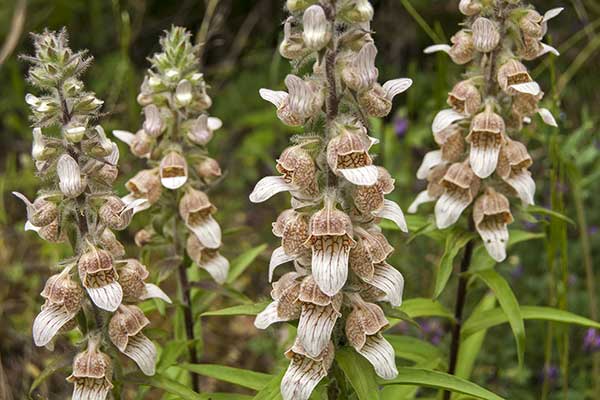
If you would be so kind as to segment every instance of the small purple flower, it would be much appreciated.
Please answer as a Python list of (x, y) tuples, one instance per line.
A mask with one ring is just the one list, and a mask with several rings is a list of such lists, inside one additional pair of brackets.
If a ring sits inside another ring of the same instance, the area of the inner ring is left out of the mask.
[(546, 380), (547, 380), (552, 383), (557, 381), (559, 377), (559, 369), (554, 365), (546, 365), (542, 370), (539, 375), (541, 381)]
[(588, 234), (591, 235), (597, 235), (600, 230), (600, 229), (597, 225), (593, 225), (588, 228)]
[(426, 319), (420, 323), (422, 330), (422, 337), (430, 342), (435, 345), (441, 343), (442, 339), (446, 333), (445, 329), (439, 321), (435, 319)]
[(588, 351), (594, 352), (600, 350), (600, 333), (595, 329), (591, 328), (587, 330), (587, 331), (583, 341), (583, 350)]
[(524, 269), (522, 265), (520, 264), (519, 263), (510, 273), (511, 277), (516, 280), (522, 277), (524, 273)]
[(538, 222), (524, 221), (523, 224), (524, 229), (528, 231), (534, 231), (536, 230), (538, 226)]
[(395, 133), (398, 139), (402, 139), (405, 137), (407, 130), (408, 132), (409, 123), (407, 119), (405, 118), (400, 117), (396, 117), (394, 121), (394, 127)]

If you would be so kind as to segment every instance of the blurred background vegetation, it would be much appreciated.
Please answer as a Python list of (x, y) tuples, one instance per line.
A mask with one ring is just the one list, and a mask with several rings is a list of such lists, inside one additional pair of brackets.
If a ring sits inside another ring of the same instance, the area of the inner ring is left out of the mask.
[[(210, 112), (225, 122), (211, 146), (227, 177), (211, 197), (219, 209), (218, 220), (229, 231), (224, 240), (224, 253), (230, 260), (266, 242), (270, 245), (238, 277), (223, 288), (204, 282), (195, 294), (195, 312), (264, 299), (268, 295), (267, 270), (269, 254), (276, 244), (270, 226), (287, 202), (282, 196), (263, 205), (251, 205), (246, 198), (257, 179), (274, 172), (274, 160), (295, 132), (278, 121), (270, 105), (258, 97), (259, 87), (278, 88), (290, 66), (277, 53), (284, 13), (282, 0), (85, 0), (0, 0), (0, 191), (0, 388), (10, 388), (15, 399), (25, 398), (33, 381), (49, 366), (61, 372), (42, 383), (32, 398), (65, 399), (70, 388), (63, 380), (68, 366), (55, 361), (56, 353), (73, 351), (66, 339), (59, 340), (55, 353), (33, 347), (30, 325), (42, 302), (39, 293), (53, 266), (69, 249), (43, 243), (34, 233), (23, 231), (26, 210), (9, 192), (20, 191), (31, 197), (39, 186), (30, 157), (31, 133), (24, 98), (30, 88), (23, 78), (27, 67), (17, 56), (32, 53), (28, 32), (67, 27), (73, 49), (88, 48), (96, 61), (85, 77), (89, 88), (105, 101), (103, 128), (136, 131), (141, 123), (140, 109), (135, 100), (147, 62), (146, 57), (158, 50), (158, 36), (173, 24), (188, 27), (205, 45), (201, 56), (214, 105)], [(509, 281), (522, 305), (552, 305), (598, 319), (592, 274), (600, 252), (600, 133), (598, 129), (600, 96), (600, 3), (596, 0), (536, 0), (532, 2), (541, 12), (554, 7), (567, 7), (564, 13), (550, 25), (549, 41), (563, 53), (559, 59), (551, 56), (530, 64), (534, 76), (546, 90), (545, 105), (559, 116), (560, 129), (553, 130), (535, 122), (523, 131), (523, 138), (534, 158), (533, 174), (537, 182), (537, 215), (516, 212), (518, 228), (540, 234), (540, 239), (514, 246), (509, 259), (497, 268)], [(421, 49), (435, 42), (448, 42), (461, 20), (456, 0), (374, 0), (376, 13), (372, 26), (379, 52), (380, 81), (406, 75), (416, 81), (406, 96), (399, 96), (392, 117), (373, 125), (374, 135), (381, 138), (378, 160), (397, 178), (394, 197), (405, 209), (422, 187), (414, 175), (423, 155), (434, 146), (429, 127), (436, 111), (444, 107), (447, 92), (459, 78), (462, 68), (453, 65), (445, 55), (424, 56)], [(479, 355), (472, 379), (508, 399), (591, 399), (592, 372), (590, 352), (600, 351), (600, 337), (584, 329), (533, 322), (527, 324), (526, 368), (519, 369), (514, 344), (508, 325), (492, 328)], [(251, 317), (215, 318), (198, 318), (197, 328), (202, 334), (202, 361), (268, 372), (285, 363), (281, 354), (287, 330), (256, 331)], [(444, 245), (422, 235), (408, 244), (405, 236), (392, 231), (390, 242), (397, 248), (392, 263), (402, 271), (406, 280), (405, 297), (431, 297), (436, 266)], [(450, 329), (443, 320), (424, 320), (422, 332), (409, 331), (447, 349)], [(160, 344), (171, 327), (182, 328), (170, 311), (153, 315), (153, 338)], [(119, 190), (142, 164), (122, 148)], [(127, 231), (119, 233), (133, 257), (139, 253), (131, 238), (147, 217), (142, 212)], [(239, 390), (205, 378), (201, 383), (204, 391)], [(449, 289), (441, 300), (451, 309), (453, 289)], [(469, 298), (480, 298), (485, 288), (475, 287)], [(135, 387), (126, 389), (125, 398), (135, 398)], [(143, 398), (160, 398), (158, 393), (147, 392)], [(548, 208), (567, 217), (547, 213)], [(0, 389), (0, 398), (10, 397)], [(422, 207), (423, 216), (432, 210)]]

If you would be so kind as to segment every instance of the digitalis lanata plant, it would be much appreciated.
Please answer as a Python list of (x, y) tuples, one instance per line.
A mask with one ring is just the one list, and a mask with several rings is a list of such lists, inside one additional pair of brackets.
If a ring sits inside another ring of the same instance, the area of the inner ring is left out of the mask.
[[(206, 85), (202, 74), (199, 69), (198, 54), (199, 47), (191, 44), (191, 34), (181, 27), (172, 27), (160, 40), (162, 51), (150, 57), (151, 66), (143, 82), (138, 99), (145, 117), (142, 128), (134, 134), (126, 131), (113, 131), (114, 135), (128, 144), (132, 153), (138, 157), (147, 159), (149, 168), (139, 172), (125, 184), (131, 193), (126, 198), (132, 204), (141, 199), (148, 200), (140, 209), (152, 208), (153, 216), (147, 227), (137, 233), (135, 242), (140, 246), (155, 243), (166, 243), (173, 248), (173, 253), (178, 260), (178, 276), (185, 309), (186, 332), (190, 341), (194, 339), (194, 317), (191, 307), (191, 289), (187, 276), (190, 263), (186, 261), (184, 251), (197, 266), (206, 270), (217, 283), (225, 283), (229, 268), (229, 261), (218, 252), (222, 242), (221, 228), (213, 217), (216, 209), (206, 194), (217, 182), (222, 173), (218, 162), (209, 156), (207, 146), (213, 137), (213, 132), (222, 125), (218, 118), (210, 117), (206, 111), (213, 103), (206, 91)], [(194, 363), (198, 362), (194, 345), (190, 349), (190, 360)]]
[(80, 77), (92, 61), (85, 51), (74, 52), (69, 48), (65, 30), (34, 35), (35, 54), (24, 58), (32, 64), (29, 73), (29, 82), (40, 91), (39, 95), (27, 94), (26, 101), (32, 110), (33, 134), (32, 157), (44, 186), (33, 203), (20, 193), (13, 193), (27, 204), (27, 218), (26, 229), (35, 231), (45, 240), (55, 243), (69, 241), (74, 251), (73, 257), (62, 261), (54, 268), (57, 273), (49, 277), (41, 294), (45, 302), (32, 327), (35, 345), (53, 348), (53, 341), (57, 335), (79, 328), (84, 338), (85, 349), (74, 358), (72, 374), (66, 379), (74, 384), (73, 400), (105, 400), (112, 388), (113, 359), (105, 353), (116, 354), (111, 345), (134, 361), (145, 375), (153, 375), (155, 371), (156, 347), (141, 331), (150, 323), (136, 303), (151, 298), (169, 299), (158, 286), (145, 282), (149, 271), (135, 259), (127, 259), (124, 248), (112, 231), (127, 228), (140, 201), (127, 203), (115, 195), (112, 186), (118, 174), (117, 166), (119, 155), (117, 146), (107, 138), (102, 127), (97, 122), (102, 102), (92, 92), (86, 91)]
[(523, 143), (516, 140), (524, 124), (532, 123), (532, 117), (537, 113), (546, 124), (556, 127), (556, 122), (549, 110), (538, 106), (544, 95), (538, 83), (533, 80), (523, 62), (540, 57), (547, 53), (559, 54), (554, 48), (542, 42), (549, 20), (557, 16), (563, 9), (552, 9), (542, 15), (520, 0), (461, 0), (459, 10), (468, 17), (464, 23), (464, 28), (451, 38), (452, 45), (435, 45), (425, 49), (426, 53), (445, 51), (455, 63), (469, 66), (464, 76), (451, 90), (447, 101), (450, 108), (439, 112), (433, 122), (432, 129), (435, 140), (441, 149), (426, 154), (416, 177), (428, 180), (427, 190), (419, 194), (409, 211), (415, 213), (419, 204), (435, 201), (435, 216), (438, 229), (447, 228), (455, 224), (466, 209), (472, 204), (473, 223), (491, 257), (499, 262), (506, 258), (506, 247), (509, 237), (508, 226), (513, 220), (508, 197), (518, 197), (524, 205), (534, 204), (535, 183), (528, 169), (532, 164), (532, 159)]
[(303, 127), (304, 133), (294, 138), (292, 145), (285, 149), (277, 161), (276, 168), (280, 175), (267, 177), (258, 182), (250, 197), (251, 202), (262, 202), (279, 192), (291, 193), (291, 208), (282, 212), (273, 226), (273, 233), (281, 239), (281, 245), (272, 254), (269, 269), (269, 280), (279, 265), (293, 261), (295, 271), (284, 274), (273, 286), (272, 303), (255, 319), (255, 325), (263, 330), (273, 323), (299, 319), (296, 341), (286, 354), (291, 361), (281, 384), (283, 399), (307, 400), (318, 383), (327, 376), (337, 347), (350, 345), (373, 365), (376, 373), (384, 379), (393, 379), (397, 373), (393, 349), (380, 333), (389, 324), (378, 301), (400, 306), (404, 282), (401, 273), (385, 261), (393, 250), (376, 223), (382, 218), (393, 220), (404, 232), (407, 228), (400, 206), (384, 197), (394, 190), (394, 181), (386, 169), (374, 165), (369, 150), (378, 141), (369, 136), (368, 117), (385, 117), (391, 111), (393, 98), (411, 85), (411, 79), (395, 79), (380, 85), (375, 61), (377, 52), (370, 30), (373, 9), (369, 1), (336, 0), (332, 1), (287, 1), (290, 17), (285, 21), (283, 41), (279, 48), (281, 55), (291, 60), (295, 73), (284, 78), (287, 91), (260, 90), (261, 97), (275, 105), (280, 120), (288, 126)]

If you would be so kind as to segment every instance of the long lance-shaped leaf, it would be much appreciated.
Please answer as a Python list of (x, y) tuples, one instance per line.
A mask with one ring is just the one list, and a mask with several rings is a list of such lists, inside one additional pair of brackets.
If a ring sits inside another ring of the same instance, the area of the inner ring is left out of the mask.
[[(570, 312), (550, 307), (530, 306), (520, 306), (521, 312), (524, 320), (536, 320), (556, 322), (593, 328), (600, 329), (600, 322), (595, 321)], [(501, 308), (495, 308), (478, 315), (471, 316), (464, 324), (462, 330), (463, 337), (468, 337), (482, 330), (503, 324), (509, 321), (507, 316)]]
[(517, 347), (517, 351), (519, 366), (523, 366), (525, 347), (525, 328), (523, 318), (519, 304), (508, 282), (497, 272), (493, 268), (488, 270), (478, 271), (474, 274), (486, 283), (486, 284), (494, 293), (499, 302), (502, 309), (506, 315), (514, 335)]
[(217, 380), (230, 383), (255, 390), (260, 390), (267, 385), (273, 376), (268, 374), (237, 368), (220, 365), (202, 364), (191, 364), (185, 363), (178, 366), (193, 373), (217, 379)]
[(336, 351), (336, 361), (348, 379), (355, 391), (359, 400), (379, 400), (379, 388), (377, 384), (376, 376), (373, 368), (367, 360), (352, 349), (348, 348), (341, 348)]
[(226, 282), (231, 283), (235, 281), (252, 263), (260, 254), (266, 250), (267, 246), (266, 244), (263, 244), (248, 250), (243, 253), (231, 262), (229, 274)]
[(444, 253), (438, 266), (436, 277), (435, 288), (433, 297), (438, 298), (443, 291), (452, 273), (454, 260), (462, 248), (466, 246), (468, 242), (475, 237), (474, 233), (458, 229), (452, 229), (446, 238)]
[(503, 400), (503, 398), (480, 386), (467, 380), (441, 372), (424, 369), (408, 367), (400, 367), (398, 370), (398, 377), (392, 380), (386, 381), (380, 381), (380, 385), (414, 385), (450, 391), (471, 396), (477, 399), (494, 400)]

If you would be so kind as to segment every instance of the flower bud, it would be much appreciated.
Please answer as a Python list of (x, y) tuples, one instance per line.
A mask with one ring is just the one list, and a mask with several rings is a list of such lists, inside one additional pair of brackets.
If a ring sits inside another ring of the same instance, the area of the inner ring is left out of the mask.
[(483, 53), (488, 53), (495, 49), (498, 45), (500, 40), (500, 34), (494, 22), (489, 19), (482, 17), (478, 17), (472, 25), (473, 37), (473, 45), (476, 50)]
[(372, 6), (368, 0), (353, 0), (346, 3), (341, 10), (340, 14), (342, 18), (352, 24), (363, 23), (371, 21), (373, 17), (374, 11)]
[(462, 65), (472, 61), (474, 54), (474, 46), (473, 35), (465, 30), (461, 30), (454, 35), (451, 39), (451, 41), (453, 44), (452, 48), (448, 52), (453, 62), (457, 64)]
[(302, 57), (307, 54), (308, 50), (304, 45), (303, 37), (301, 32), (293, 30), (290, 17), (286, 21), (284, 25), (284, 37), (279, 47), (279, 51), (282, 57), (293, 60)]
[(86, 126), (82, 125), (71, 124), (63, 127), (63, 136), (71, 143), (78, 143), (84, 138), (86, 130), (87, 130)]
[(68, 154), (63, 154), (59, 159), (57, 165), (57, 173), (59, 180), (59, 186), (61, 191), (65, 196), (73, 198), (78, 196), (83, 193), (87, 186), (87, 180), (85, 176), (82, 176), (78, 163)]
[(318, 186), (316, 178), (317, 169), (313, 160), (309, 153), (299, 145), (286, 148), (277, 161), (277, 169), (279, 173), (283, 174), (284, 180), (311, 195), (316, 195), (318, 192)]
[(377, 50), (375, 46), (371, 41), (363, 46), (359, 52), (353, 55), (351, 59), (346, 64), (342, 70), (342, 78), (345, 84), (352, 89), (358, 92), (364, 91), (372, 87), (376, 82), (378, 75), (378, 71), (375, 65), (375, 59), (377, 54)]
[(212, 139), (214, 135), (213, 132), (218, 129), (221, 128), (222, 124), (221, 120), (217, 118), (211, 117), (205, 114), (202, 114), (196, 119), (188, 123), (185, 127), (187, 130), (187, 136), (189, 140), (198, 145), (203, 146), (207, 145)]
[(146, 198), (150, 204), (156, 203), (160, 198), (162, 191), (162, 187), (158, 171), (158, 169), (143, 170), (137, 173), (136, 175), (126, 182), (125, 187), (137, 198)]
[(135, 233), (134, 240), (135, 244), (139, 247), (143, 247), (151, 242), (155, 234), (153, 230), (149, 229), (142, 229)]
[(188, 168), (186, 160), (179, 152), (171, 151), (161, 160), (159, 172), (162, 185), (168, 189), (173, 190), (178, 189), (186, 183), (188, 178)]
[(472, 16), (479, 13), (482, 9), (482, 5), (479, 0), (460, 0), (459, 7), (460, 12), (467, 16)]
[(195, 169), (197, 174), (208, 181), (211, 181), (221, 176), (222, 174), (221, 168), (216, 160), (208, 157), (207, 157), (195, 165)]
[(332, 37), (331, 26), (327, 18), (323, 9), (320, 5), (312, 5), (306, 9), (303, 15), (303, 39), (305, 46), (314, 51), (318, 51), (327, 46)]
[(151, 104), (143, 108), (145, 119), (143, 125), (143, 129), (145, 133), (149, 136), (153, 138), (157, 138), (161, 135), (165, 128), (160, 112), (157, 106), (153, 104)]
[(133, 208), (129, 208), (118, 196), (109, 196), (99, 210), (98, 214), (101, 222), (111, 229), (116, 230), (124, 230), (129, 224), (133, 216)]
[(56, 147), (49, 145), (44, 137), (40, 128), (37, 127), (33, 129), (32, 158), (35, 160), (40, 161), (47, 160), (53, 156), (57, 151)]
[(185, 107), (191, 103), (193, 99), (192, 90), (192, 86), (191, 82), (186, 79), (182, 79), (178, 84), (176, 88), (175, 95), (176, 104), (181, 107)]
[(118, 240), (113, 232), (109, 228), (105, 228), (99, 238), (100, 245), (112, 255), (113, 257), (118, 259), (123, 257), (126, 253), (124, 247)]
[(523, 16), (519, 21), (519, 27), (525, 36), (529, 36), (533, 38), (542, 38), (545, 32), (542, 26), (542, 22), (543, 18), (537, 11), (533, 9), (529, 9)]
[(481, 96), (477, 87), (467, 80), (459, 82), (455, 85), (450, 93), (449, 92), (447, 103), (457, 112), (462, 114), (471, 115), (475, 114), (481, 107), (482, 101)]

